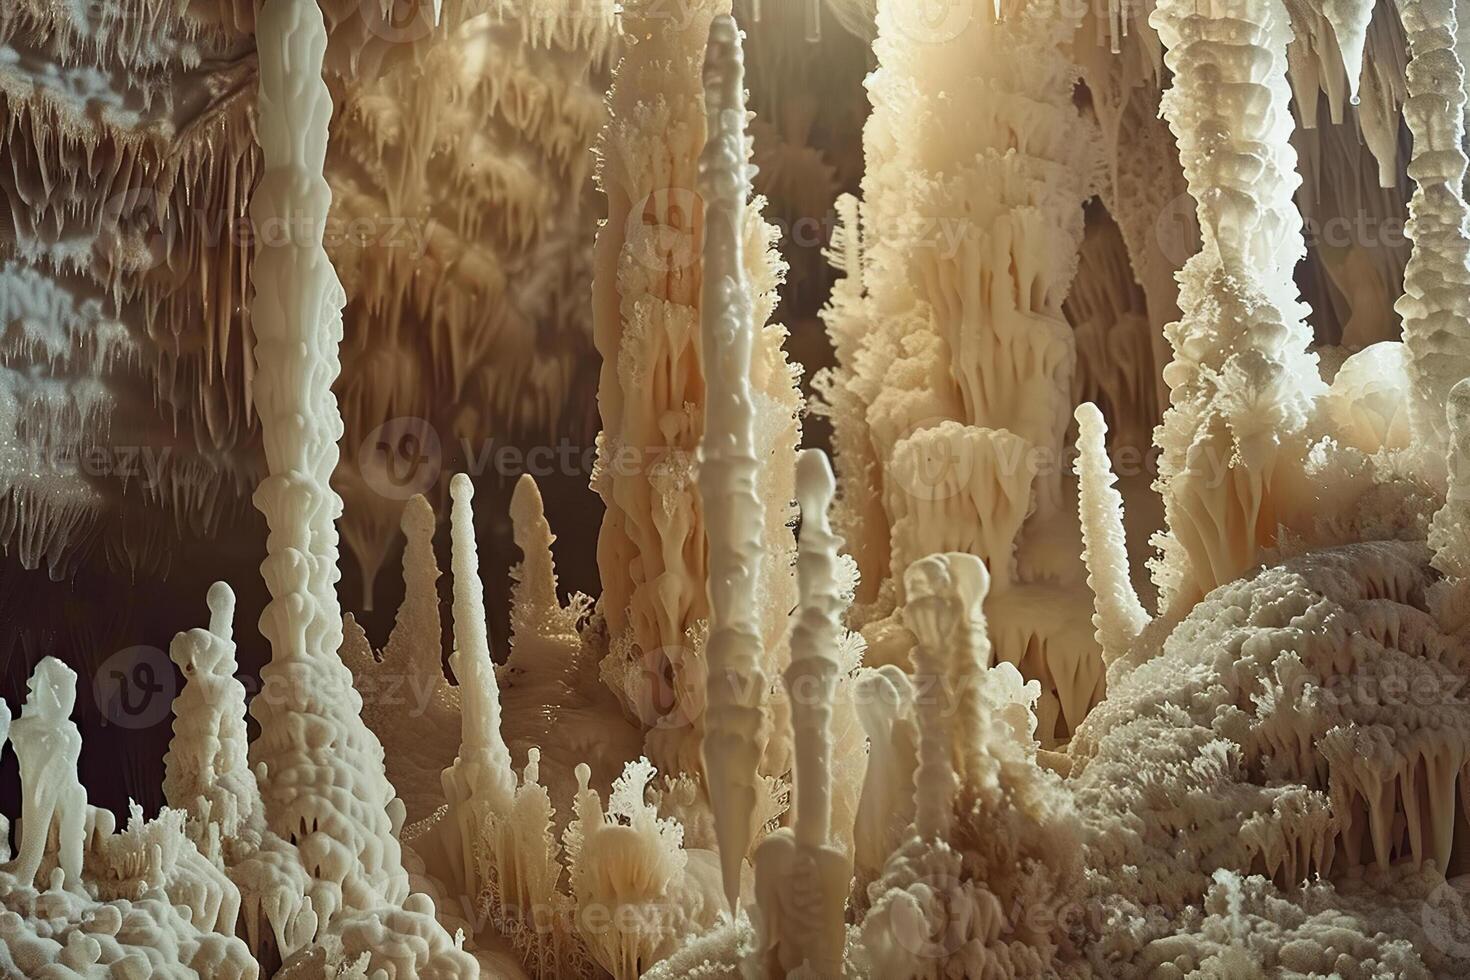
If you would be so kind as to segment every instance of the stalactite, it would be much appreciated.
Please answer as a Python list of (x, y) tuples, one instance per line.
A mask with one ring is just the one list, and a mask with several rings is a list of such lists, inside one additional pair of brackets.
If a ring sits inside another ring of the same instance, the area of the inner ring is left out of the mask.
[[(630, 715), (650, 728), (645, 749), (650, 759), (669, 773), (701, 772), (700, 742), (704, 721), (707, 552), (702, 504), (696, 491), (695, 457), (704, 428), (709, 350), (700, 346), (697, 329), (703, 306), (705, 203), (695, 172), (707, 129), (700, 94), (699, 68), (710, 19), (729, 6), (719, 0), (700, 0), (685, 17), (670, 21), (658, 2), (631, 5), (624, 13), (625, 29), (639, 40), (624, 54), (610, 101), (613, 118), (600, 143), (600, 181), (609, 198), (609, 219), (599, 232), (594, 306), (598, 347), (604, 358), (598, 398), (603, 422), (593, 483), (607, 506), (598, 543), (598, 560), (604, 589), (599, 606), (609, 625), (609, 650), (602, 669)], [(753, 197), (734, 216), (755, 326), (750, 363), (750, 384), (756, 400), (754, 447), (760, 458), (780, 462), (759, 469), (756, 489), (762, 499), (762, 575), (766, 591), (759, 610), (762, 641), (774, 654), (796, 595), (789, 561), (794, 547), (787, 523), (800, 403), (792, 367), (782, 349), (786, 329), (769, 322), (785, 267), (775, 250), (777, 230), (761, 219), (762, 200)], [(776, 775), (790, 765), (783, 737), (771, 741), (765, 768)]]
[(1411, 55), (1407, 73), (1408, 93), (1403, 113), (1414, 138), (1409, 170), (1416, 183), (1407, 232), (1415, 245), (1404, 276), (1404, 294), (1396, 307), (1403, 320), (1403, 336), (1411, 381), (1410, 414), (1415, 440), (1438, 465), (1447, 442), (1445, 410), (1452, 385), (1470, 374), (1470, 303), (1465, 294), (1470, 285), (1470, 216), (1462, 191), (1467, 159), (1463, 148), (1465, 103), (1464, 70), (1455, 56), (1456, 8), (1450, 0), (1404, 0), (1401, 10)]
[(1152, 430), (1159, 418), (1162, 403), (1156, 396), (1163, 359), (1156, 360), (1155, 343), (1162, 343), (1162, 330), (1156, 331), (1152, 325), (1146, 292), (1136, 284), (1127, 245), (1110, 214), (1091, 212), (1087, 232), (1079, 254), (1079, 272), (1063, 308), (1074, 329), (1079, 365), (1072, 387), (1073, 397), (1081, 402), (1094, 401), (1113, 421), (1113, 445), (1139, 450), (1150, 444)]
[(709, 367), (707, 402), (698, 476), (709, 550), (708, 714), (703, 743), (707, 787), (714, 812), (725, 893), (732, 911), (738, 907), (741, 863), (754, 832), (758, 769), (765, 743), (766, 658), (758, 606), (763, 507), (756, 490), (755, 413), (750, 382), (755, 325), (753, 300), (743, 261), (743, 222), (749, 187), (749, 148), (745, 133), (743, 56), (734, 19), (723, 15), (712, 20), (704, 76), (709, 135), (700, 159), (700, 188), (705, 201), (704, 267), (700, 338)]
[(1350, 103), (1358, 105), (1359, 80), (1368, 27), (1372, 17), (1375, 0), (1322, 0), (1323, 13), (1331, 26), (1341, 53), (1341, 61), (1346, 73)]
[[(23, 297), (36, 280), (124, 330), (137, 355), (132, 363), (54, 364), (52, 376), (98, 412), (99, 427), (68, 419), (45, 445), (89, 452), (100, 430), (111, 425), (113, 445), (168, 446), (173, 456), (158, 487), (48, 473), (73, 485), (70, 506), (0, 472), (0, 542), (63, 578), (80, 565), (104, 560), (121, 572), (163, 577), (174, 546), (210, 536), (247, 502), (258, 477), (259, 431), (251, 394), (254, 343), (247, 302), (251, 257), (262, 236), (246, 212), (262, 163), (255, 142), (255, 5), (230, 1), (182, 7), (124, 0), (61, 7), (43, 0), (16, 0), (0, 20), (7, 56), (0, 68), (0, 125), (13, 166), (0, 168), (0, 197), (8, 201), (0, 294)], [(602, 77), (616, 39), (612, 4), (598, 0), (552, 9), (533, 0), (508, 1), (495, 24), (487, 0), (451, 0), (432, 23), (428, 4), (323, 3), (329, 46), (323, 65), (342, 103), (334, 117), (326, 172), (334, 193), (326, 245), (350, 297), (338, 387), (350, 447), (391, 417), (429, 417), (449, 439), (488, 421), (498, 438), (549, 429), (577, 416), (576, 364), (591, 348), (586, 306), (566, 298), (586, 293), (594, 202), (587, 143), (602, 121)], [(369, 581), (396, 531), (396, 508), (355, 490), (357, 454), (345, 451), (337, 478), (349, 502), (342, 537)], [(177, 532), (158, 527), (152, 553), (139, 547), (139, 525), (176, 520)], [(473, 139), (462, 136), (471, 117), (482, 122)], [(427, 335), (426, 352), (405, 340)]]
[[(1219, 0), (1200, 8), (1190, 0), (1162, 0), (1150, 19), (1166, 45), (1174, 80), (1162, 107), (1178, 140), (1185, 175), (1196, 204), (1204, 244), (1180, 275), (1182, 319), (1166, 329), (1175, 357), (1165, 370), (1171, 402), (1158, 437), (1162, 453), (1157, 487), (1164, 496), (1170, 532), (1156, 575), (1163, 601), (1185, 609), (1206, 592), (1253, 567), (1260, 549), (1272, 544), (1287, 505), (1286, 483), (1305, 452), (1306, 429), (1320, 383), (1292, 273), (1304, 250), (1299, 214), (1290, 196), (1297, 185), (1285, 54), (1290, 32), (1285, 10), (1277, 0), (1262, 4)], [(1254, 98), (1258, 111), (1246, 112), (1236, 96)]]
[[(866, 404), (876, 393), (872, 385), (859, 385), (855, 365), (875, 326), (865, 296), (867, 289), (861, 202), (847, 194), (834, 203), (837, 220), (826, 256), (840, 275), (821, 314), (839, 366), (817, 373), (813, 386), (818, 398), (813, 409), (831, 418), (833, 448), (844, 488), (852, 472), (866, 477), (881, 474), (880, 448), (865, 421)], [(875, 603), (881, 583), (888, 577), (891, 545), (882, 493), (841, 492), (834, 506), (833, 521), (844, 536), (857, 563), (860, 579), (858, 598), (864, 605)]]
[(836, 517), (858, 560), (871, 604), (854, 611), (876, 663), (904, 664), (911, 639), (895, 624), (907, 566), (933, 552), (970, 551), (987, 560), (996, 596), (1024, 591), (1028, 601), (1068, 608), (1041, 621), (1031, 615), (996, 631), (998, 654), (1044, 682), (1051, 703), (1069, 709), (1050, 712), (1049, 741), (1062, 740), (1101, 693), (1101, 663), (1089, 641), (1073, 642), (1072, 621), (1088, 614), (1074, 527), (1056, 516), (1071, 510), (1071, 487), (1060, 464), (1070, 412), (1077, 346), (1061, 306), (1075, 274), (1084, 228), (1084, 203), (1102, 182), (1096, 135), (1073, 99), (1078, 71), (1066, 51), (1083, 12), (1058, 3), (1026, 4), (997, 17), (991, 3), (959, 3), (933, 24), (897, 0), (877, 5), (876, 71), (867, 84), (874, 110), (865, 127), (864, 198), (855, 214), (849, 205), (833, 252), (846, 274), (824, 315), (839, 361), (815, 383), (833, 423), (842, 501)]

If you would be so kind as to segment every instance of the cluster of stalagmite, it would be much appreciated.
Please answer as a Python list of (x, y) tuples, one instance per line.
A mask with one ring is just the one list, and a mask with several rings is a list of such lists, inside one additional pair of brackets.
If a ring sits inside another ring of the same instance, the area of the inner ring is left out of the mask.
[[(236, 980), (255, 980), (260, 970), (247, 944), (235, 935), (241, 906), (239, 892), (220, 867), (218, 824), (210, 840), (197, 843), (184, 827), (191, 818), (182, 810), (165, 810), (149, 822), (135, 805), (126, 828), (118, 834), (112, 813), (89, 806), (76, 770), (83, 739), (70, 717), (76, 702), (76, 673), (49, 656), (36, 665), (21, 715), (12, 724), (8, 708), (0, 710), (0, 750), (8, 742), (17, 756), (24, 790), (18, 853), (0, 868), (0, 969), (15, 976), (42, 976), (59, 969), (74, 977), (147, 976), (153, 965)], [(0, 857), (11, 858), (7, 826)]]
[[(676, 19), (655, 2), (629, 4), (622, 17), (628, 44), (609, 98), (610, 122), (599, 144), (599, 181), (608, 199), (608, 218), (598, 234), (593, 300), (595, 336), (603, 360), (598, 397), (603, 423), (593, 484), (607, 507), (598, 541), (598, 563), (605, 586), (598, 607), (607, 623), (609, 650), (602, 670), (630, 716), (649, 729), (645, 748), (653, 761), (669, 773), (700, 773), (711, 606), (706, 590), (713, 558), (704, 538), (708, 517), (697, 486), (697, 454), (723, 448), (703, 444), (715, 384), (747, 378), (750, 412), (747, 451), (765, 464), (749, 472), (755, 508), (741, 511), (742, 530), (756, 534), (761, 595), (756, 599), (758, 659), (772, 679), (786, 614), (796, 599), (790, 561), (794, 546), (788, 524), (801, 399), (783, 347), (785, 328), (769, 323), (785, 267), (774, 250), (776, 230), (761, 218), (762, 200), (744, 197), (714, 230), (708, 210), (712, 190), (698, 176), (707, 132), (701, 71), (709, 25), (729, 8), (728, 2), (702, 0)], [(741, 279), (738, 289), (751, 327), (748, 352), (735, 361), (723, 360), (699, 338), (710, 290), (734, 298), (707, 275), (703, 248), (712, 229), (733, 242)], [(742, 126), (732, 138), (741, 167), (750, 167), (742, 109), (732, 109)], [(786, 750), (778, 740), (766, 770), (784, 771)], [(740, 374), (715, 377), (706, 370), (714, 362)]]
[(868, 82), (874, 108), (864, 133), (868, 166), (862, 203), (845, 203), (834, 258), (845, 273), (825, 314), (839, 363), (817, 383), (833, 424), (841, 491), (838, 519), (862, 573), (862, 617), (874, 660), (902, 664), (912, 637), (893, 614), (902, 604), (906, 567), (927, 554), (959, 550), (984, 558), (993, 581), (996, 655), (1043, 684), (1044, 739), (1062, 741), (1102, 694), (1102, 666), (1086, 623), (1088, 604), (1063, 457), (1071, 410), (1077, 342), (1062, 312), (1083, 241), (1084, 203), (1097, 189), (1101, 168), (1092, 131), (1072, 98), (1078, 70), (1068, 53), (1081, 13), (1064, 4), (1022, 3), (999, 18), (990, 3), (961, 3), (936, 20), (895, 1), (877, 5), (876, 71)]
[[(1322, 345), (1320, 368), (1293, 273), (1303, 253), (1290, 95), (1370, 88), (1355, 66), (1376, 43), (1370, 4), (1159, 0), (1150, 17), (1172, 78), (1161, 101), (1198, 222), (1197, 254), (1167, 257), (1189, 235), (1165, 236), (1129, 280), (1114, 249), (1135, 250), (1139, 233), (1084, 205), (1097, 193), (1121, 207), (1138, 159), (1099, 190), (1093, 131), (1153, 133), (1118, 90), (1085, 105), (1075, 67), (1086, 30), (1129, 58), (1138, 5), (1119, 2), (1077, 24), (1053, 1), (958, 4), (954, 21), (917, 20), (906, 2), (879, 0), (864, 201), (845, 199), (834, 254), (846, 272), (827, 315), (839, 362), (820, 387), (835, 428), (840, 480), (821, 451), (795, 452), (799, 398), (772, 314), (780, 269), (755, 196), (741, 31), (719, 0), (671, 20), (654, 0), (630, 4), (599, 164), (610, 216), (598, 240), (595, 304), (603, 429), (594, 487), (608, 507), (598, 543), (602, 595), (562, 597), (540, 488), (523, 476), (509, 507), (515, 547), (509, 656), (492, 650), (470, 476), (449, 480), (452, 648), (444, 650), (433, 505), (419, 494), (391, 514), (404, 534), (404, 601), (381, 653), (339, 602), (342, 287), (327, 248), (330, 33), (344, 11), (307, 0), (269, 0), (258, 12), (260, 167), (251, 216), (290, 233), (253, 253), (252, 391), (266, 462), (254, 499), (268, 522), (261, 631), (273, 654), (249, 709), (235, 664), (234, 592), (210, 588), (208, 626), (178, 634), (169, 654), (182, 673), (159, 816), (133, 806), (127, 826), (86, 802), (74, 671), (51, 656), (37, 664), (19, 718), (0, 704), (0, 745), (15, 750), (23, 792), (15, 855), (0, 830), (0, 971), (28, 976), (392, 977), (822, 978), (1466, 975), (1462, 878), (1470, 773), (1470, 378), (1470, 348), (1453, 288), (1465, 263), (1463, 106), (1454, 3), (1403, 0), (1413, 203), (1401, 342), (1352, 333)], [(1164, 521), (1153, 615), (1139, 596), (1125, 511), (1143, 495), (1098, 404), (1072, 405), (1077, 388), (1115, 409), (1140, 395), (1139, 378), (1106, 363), (1074, 375), (1077, 348), (1143, 354), (1140, 332), (1177, 302), (1159, 443)], [(603, 10), (525, 22), (524, 45), (601, 43), (610, 23)], [(1336, 31), (1336, 56), (1319, 35), (1292, 54), (1291, 29), (1315, 18)], [(1158, 281), (1167, 261), (1181, 266), (1177, 298)], [(402, 165), (426, 180), (435, 155)], [(1385, 113), (1378, 93), (1357, 114)]]

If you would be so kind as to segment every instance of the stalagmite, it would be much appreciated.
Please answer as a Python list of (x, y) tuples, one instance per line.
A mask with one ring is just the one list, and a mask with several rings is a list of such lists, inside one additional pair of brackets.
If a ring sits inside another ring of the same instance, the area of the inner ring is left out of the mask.
[[(382, 746), (361, 719), (362, 701), (338, 652), (344, 633), (336, 587), (339, 577), (336, 523), (343, 505), (331, 486), (343, 424), (331, 386), (338, 374), (344, 295), (323, 245), (330, 191), (322, 175), (332, 101), (320, 72), (327, 38), (320, 9), (309, 0), (272, 0), (260, 11), (260, 138), (266, 166), (251, 207), (257, 227), (276, 229), (279, 237), (258, 251), (251, 271), (257, 370), (253, 381), (269, 472), (254, 498), (271, 528), (262, 572), (272, 597), (261, 618), (261, 632), (271, 644), (272, 658), (261, 673), (265, 691), (251, 705), (262, 732), (250, 749), (268, 829), (291, 847), (311, 883), (305, 897), (309, 907), (291, 915), (288, 934), (280, 912), (270, 916), (281, 955), (317, 956), (309, 944), (320, 938), (350, 960), (360, 955), (410, 976), (447, 968), (475, 977), (478, 969), (436, 922), (429, 899), (411, 896), (397, 835), (404, 811), (385, 775)], [(292, 885), (275, 882), (263, 897), (268, 909), (289, 905)], [(250, 867), (266, 867), (283, 853), (268, 849), (250, 858)], [(419, 937), (414, 945), (394, 942), (411, 931)]]
[(362, 628), (349, 614), (340, 655), (353, 672), (354, 686), (364, 695), (363, 720), (383, 744), (389, 778), (404, 806), (406, 823), (413, 824), (432, 814), (442, 801), (442, 771), (452, 762), (460, 745), (461, 727), (459, 693), (448, 684), (443, 667), (442, 624), (438, 586), (440, 572), (434, 552), (435, 514), (424, 496), (414, 496), (401, 506), (399, 521), (404, 540), (402, 571), (404, 593), (385, 647), (376, 653)]
[(1034, 739), (1039, 682), (1024, 683), (1010, 663), (989, 667), (990, 649), (983, 607), (989, 585), (984, 566), (974, 555), (946, 554), (928, 557), (910, 567), (905, 619), (912, 622), (918, 640), (912, 652), (915, 682), (928, 690), (915, 698), (913, 711), (918, 730), (918, 766), (911, 783), (915, 817), (866, 889), (870, 907), (861, 921), (860, 959), (873, 976), (1045, 976), (1057, 971), (1070, 941), (1047, 911), (1069, 901), (1081, 884), (1081, 865), (1072, 849), (1078, 832), (1077, 817), (1057, 776), (1040, 768)]
[(261, 787), (268, 827), (307, 850), (333, 855), (312, 872), (341, 886), (341, 902), (350, 909), (400, 903), (409, 892), (387, 811), (394, 791), (385, 778), (381, 746), (360, 720), (361, 701), (337, 652), (343, 634), (336, 584), (339, 577), (336, 523), (342, 503), (330, 485), (343, 425), (330, 387), (338, 372), (344, 295), (322, 245), (330, 193), (322, 175), (332, 101), (320, 72), (326, 39), (320, 11), (310, 0), (273, 0), (259, 13), (261, 99), (260, 138), (266, 166), (250, 210), (256, 224), (281, 229), (280, 243), (258, 251), (252, 273), (257, 366), (254, 391), (270, 473), (255, 494), (271, 530), (262, 571), (273, 598), (260, 619), (274, 656), (261, 675), (272, 696), (256, 698), (251, 707), (262, 733), (251, 747), (251, 763), (266, 770)]
[(552, 803), (564, 815), (575, 799), (574, 776), (577, 766), (588, 765), (595, 785), (612, 784), (628, 763), (644, 753), (645, 733), (626, 717), (616, 696), (601, 679), (598, 662), (600, 646), (585, 627), (592, 610), (592, 599), (582, 593), (572, 593), (564, 604), (558, 593), (558, 577), (552, 549), (554, 538), (535, 479), (528, 474), (518, 480), (509, 506), (513, 537), (523, 560), (511, 568), (510, 654), (499, 671), (504, 739), (515, 757), (534, 750), (540, 753), (540, 770), (547, 785), (556, 787)]
[(233, 622), (236, 598), (227, 584), (215, 583), (208, 592), (209, 627), (178, 634), (169, 650), (170, 658), (184, 675), (186, 684), (173, 704), (174, 735), (165, 758), (164, 794), (170, 805), (188, 813), (187, 833), (202, 849), (213, 827), (219, 840), (228, 842), (259, 835), (262, 821), (259, 790), (248, 760), (245, 686), (237, 680)]
[(467, 892), (477, 894), (479, 885), (471, 858), (485, 809), (502, 813), (509, 812), (516, 785), (510, 755), (501, 733), (500, 695), (488, 640), (472, 508), (474, 489), (467, 475), (457, 474), (451, 483), (454, 598), (454, 649), (449, 663), (461, 690), (462, 741), (460, 751), (444, 778), (453, 816), (459, 826)]
[(70, 718), (76, 699), (76, 673), (56, 658), (46, 657), (35, 667), (28, 684), (29, 693), (20, 717), (10, 724), (9, 739), (19, 762), (23, 801), (19, 847), (13, 872), (22, 886), (45, 887), (49, 882), (36, 880), (54, 832), (56, 843), (56, 869), (52, 875), (53, 883), (81, 888), (87, 797), (76, 773), (82, 745), (81, 734)]
[(455, 648), (450, 657), (450, 666), (462, 687), (470, 693), (463, 696), (465, 744), (460, 760), (477, 772), (477, 778), (489, 780), (485, 785), (489, 792), (503, 792), (509, 788), (510, 756), (500, 735), (501, 723), (499, 697), (487, 634), (482, 584), (479, 573), (478, 553), (474, 538), (473, 486), (467, 476), (458, 473), (452, 481), (453, 509), (452, 520)]
[(557, 593), (558, 584), (552, 549), (555, 538), (545, 516), (541, 495), (534, 479), (527, 473), (517, 481), (510, 507), (514, 538), (524, 557), (516, 574), (516, 587), (512, 602), (512, 630), (515, 637), (531, 633), (553, 634), (560, 628), (575, 633), (575, 615), (561, 605)]
[(914, 817), (913, 775), (917, 768), (917, 733), (914, 720), (915, 686), (906, 673), (893, 664), (882, 667), (861, 669), (855, 686), (860, 720), (871, 743), (854, 833), (855, 864), (860, 885), (876, 874)]
[(803, 969), (818, 977), (842, 976), (845, 932), (843, 911), (852, 873), (852, 857), (832, 841), (833, 706), (838, 684), (838, 651), (843, 603), (835, 577), (841, 539), (832, 532), (828, 514), (836, 483), (824, 452), (806, 449), (798, 459), (797, 488), (803, 523), (799, 543), (798, 572), (801, 600), (792, 629), (792, 661), (785, 674), (796, 748), (793, 778), (795, 797), (793, 827), (779, 829), (760, 843), (755, 854), (756, 895), (759, 908), (758, 951), (773, 976)]
[(700, 187), (705, 203), (704, 271), (700, 335), (708, 367), (705, 430), (700, 449), (699, 489), (706, 522), (709, 556), (708, 712), (703, 747), (707, 787), (714, 812), (725, 892), (732, 911), (738, 907), (741, 863), (754, 830), (758, 768), (764, 748), (765, 650), (757, 609), (763, 509), (756, 491), (755, 422), (750, 380), (752, 348), (755, 331), (753, 303), (743, 261), (743, 221), (750, 181), (749, 149), (745, 133), (743, 57), (735, 20), (723, 15), (712, 22), (704, 73), (709, 136), (700, 160)]
[(903, 614), (918, 638), (911, 654), (916, 682), (938, 692), (916, 701), (915, 716), (919, 738), (919, 766), (915, 775), (916, 833), (924, 839), (948, 839), (960, 788), (987, 778), (974, 768), (974, 752), (987, 736), (981, 690), (992, 657), (983, 608), (991, 583), (983, 563), (973, 555), (952, 553), (930, 556), (909, 567), (909, 590)]
[(1456, 8), (1452, 0), (1405, 0), (1400, 7), (1412, 57), (1407, 70), (1408, 99), (1403, 110), (1414, 140), (1408, 171), (1416, 184), (1406, 231), (1414, 246), (1404, 277), (1404, 294), (1395, 308), (1401, 314), (1411, 387), (1409, 407), (1415, 440), (1437, 464), (1448, 442), (1444, 408), (1453, 385), (1470, 374), (1470, 235), (1470, 217), (1463, 191), (1467, 162), (1464, 150), (1465, 70), (1455, 55)]
[(593, 959), (617, 980), (633, 980), (687, 939), (713, 925), (721, 913), (717, 862), (711, 852), (693, 852), (684, 846), (683, 829), (677, 820), (661, 816), (645, 795), (655, 771), (645, 758), (629, 763), (620, 777), (612, 783), (605, 813), (598, 793), (588, 787), (589, 770), (584, 765), (576, 771), (578, 787), (574, 816), (564, 838), (571, 889), (577, 901), (579, 931)]
[[(915, 563), (906, 574), (907, 595), (904, 618), (918, 639), (911, 653), (915, 677), (920, 683), (954, 691), (942, 681), (951, 676), (947, 646), (959, 623), (961, 613), (955, 601), (949, 567), (950, 559), (973, 556), (935, 555)], [(915, 713), (919, 738), (919, 766), (915, 775), (916, 791), (915, 831), (922, 839), (936, 841), (948, 838), (960, 783), (944, 711), (951, 706), (932, 696), (917, 701)]]
[(1079, 482), (1079, 506), (1083, 540), (1083, 558), (1088, 567), (1088, 583), (1095, 596), (1094, 625), (1105, 663), (1111, 664), (1126, 652), (1149, 620), (1131, 582), (1123, 518), (1123, 500), (1113, 484), (1117, 483), (1107, 456), (1105, 441), (1107, 428), (1100, 411), (1092, 403), (1083, 403), (1075, 412), (1078, 428), (1078, 455), (1075, 466)]
[(829, 843), (831, 814), (832, 710), (839, 670), (838, 650), (843, 602), (837, 584), (837, 560), (842, 541), (831, 529), (828, 512), (836, 485), (826, 456), (818, 450), (806, 450), (798, 458), (797, 491), (803, 520), (797, 571), (803, 597), (793, 626), (791, 663), (786, 672), (786, 686), (793, 703), (792, 718), (798, 746), (794, 776), (798, 786), (794, 807), (797, 842), (807, 847), (820, 847)]

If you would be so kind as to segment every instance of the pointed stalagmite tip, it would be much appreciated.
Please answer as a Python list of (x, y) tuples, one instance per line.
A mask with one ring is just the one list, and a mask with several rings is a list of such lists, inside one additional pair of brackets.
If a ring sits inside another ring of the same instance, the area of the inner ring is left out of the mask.
[(432, 527), (436, 520), (433, 509), (423, 494), (415, 494), (405, 503), (400, 524), (403, 531), (407, 534), (416, 529), (421, 529), (427, 526)]
[(510, 513), (513, 522), (519, 525), (529, 521), (536, 520), (543, 516), (544, 509), (538, 485), (530, 473), (521, 474), (514, 489), (510, 506)]
[(227, 638), (231, 635), (236, 599), (231, 587), (226, 582), (216, 582), (210, 588), (207, 594), (207, 604), (211, 614), (210, 631), (219, 636)]
[(712, 19), (710, 29), (709, 42), (712, 49), (716, 47), (727, 48), (735, 45), (739, 37), (739, 30), (732, 15), (722, 14)]
[(799, 452), (797, 466), (797, 486), (803, 502), (803, 510), (807, 509), (807, 499), (825, 500), (830, 498), (835, 491), (835, 477), (827, 454), (819, 449), (808, 449)]

